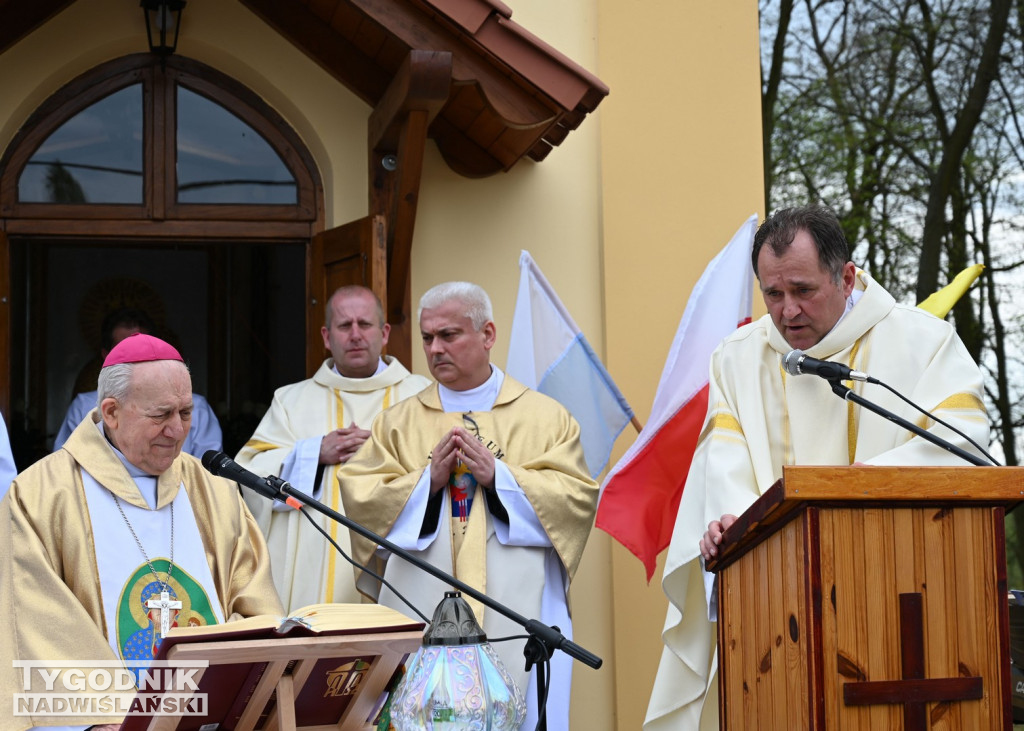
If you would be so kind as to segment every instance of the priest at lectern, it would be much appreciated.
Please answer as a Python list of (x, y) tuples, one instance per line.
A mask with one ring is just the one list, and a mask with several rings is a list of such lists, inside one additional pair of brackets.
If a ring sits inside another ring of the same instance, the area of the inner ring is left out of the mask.
[[(823, 378), (792, 376), (783, 367), (783, 358), (794, 350), (871, 375), (985, 446), (988, 442), (988, 421), (982, 398), (982, 375), (951, 325), (918, 308), (900, 305), (874, 280), (850, 261), (850, 248), (833, 211), (815, 206), (781, 210), (763, 222), (754, 239), (751, 262), (769, 314), (726, 337), (711, 357), (708, 412), (682, 496), (662, 581), (670, 602), (663, 635), (665, 645), (644, 729), (718, 729), (716, 630), (711, 576), (703, 571), (701, 560), (716, 555), (723, 530), (782, 476), (782, 465), (963, 465), (963, 460), (902, 428), (835, 396)], [(854, 389), (882, 407), (972, 453), (978, 452), (967, 440), (924, 416), (888, 391), (860, 383)]]
[(283, 612), (271, 579), (266, 543), (232, 482), (210, 475), (194, 457), (181, 453), (193, 409), (190, 374), (177, 351), (164, 341), (141, 333), (125, 338), (107, 356), (99, 377), (99, 408), (89, 413), (61, 449), (19, 474), (0, 506), (0, 613), (7, 627), (0, 635), (2, 685), (0, 729), (73, 724), (119, 724), (123, 717), (114, 694), (124, 679), (124, 666), (151, 661), (161, 640), (171, 627), (220, 623), (239, 617)]

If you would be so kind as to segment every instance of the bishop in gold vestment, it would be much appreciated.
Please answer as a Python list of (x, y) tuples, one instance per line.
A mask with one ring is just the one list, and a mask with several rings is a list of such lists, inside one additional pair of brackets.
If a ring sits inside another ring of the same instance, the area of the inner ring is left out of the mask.
[[(0, 504), (0, 613), (7, 627), (0, 635), (2, 686), (0, 728), (13, 730), (48, 725), (117, 723), (122, 719), (108, 715), (110, 707), (84, 706), (82, 715), (11, 714), (15, 694), (66, 690), (62, 685), (48, 689), (39, 671), (22, 672), (13, 662), (44, 663), (73, 662), (84, 669), (152, 654), (151, 638), (164, 632), (158, 620), (165, 610), (146, 609), (146, 599), (165, 593), (174, 617), (167, 624), (205, 624), (260, 614), (283, 612), (272, 582), (265, 542), (233, 483), (211, 476), (194, 457), (180, 452), (191, 411), (190, 378), (176, 351), (164, 342), (128, 342), (147, 335), (126, 338), (127, 355), (115, 349), (108, 358), (124, 357), (102, 370), (120, 367), (128, 385), (109, 396), (75, 430), (62, 449), (21, 472)], [(155, 615), (158, 627), (149, 626)]]

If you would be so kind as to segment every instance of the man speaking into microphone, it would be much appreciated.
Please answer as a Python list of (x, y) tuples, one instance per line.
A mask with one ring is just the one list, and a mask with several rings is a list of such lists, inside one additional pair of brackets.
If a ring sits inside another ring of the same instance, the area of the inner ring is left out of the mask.
[(727, 337), (713, 353), (710, 366), (709, 408), (682, 496), (662, 582), (672, 604), (664, 631), (665, 646), (648, 711), (645, 729), (718, 729), (715, 624), (709, 620), (709, 592), (699, 559), (716, 556), (723, 531), (781, 476), (783, 465), (967, 465), (960, 458), (882, 418), (837, 397), (823, 378), (838, 374), (862, 396), (969, 452), (978, 453), (967, 439), (925, 417), (890, 392), (860, 382), (877, 379), (986, 447), (990, 430), (982, 397), (982, 375), (951, 325), (918, 308), (902, 305), (850, 260), (850, 248), (834, 212), (821, 206), (782, 209), (762, 222), (753, 241), (752, 264), (768, 314)]

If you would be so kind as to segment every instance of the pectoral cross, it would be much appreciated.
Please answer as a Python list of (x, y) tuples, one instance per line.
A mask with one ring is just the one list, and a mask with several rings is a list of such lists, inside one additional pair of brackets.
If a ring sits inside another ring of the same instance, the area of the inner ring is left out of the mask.
[(172, 609), (181, 609), (183, 605), (181, 601), (171, 600), (169, 593), (167, 590), (161, 592), (159, 600), (155, 599), (151, 599), (147, 601), (147, 607), (151, 609), (160, 609), (160, 623), (161, 627), (160, 632), (160, 638), (163, 639), (169, 633), (171, 616), (170, 615)]

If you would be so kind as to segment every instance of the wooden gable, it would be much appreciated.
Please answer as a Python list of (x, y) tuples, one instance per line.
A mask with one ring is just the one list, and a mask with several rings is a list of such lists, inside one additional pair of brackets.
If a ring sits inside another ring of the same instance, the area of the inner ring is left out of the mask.
[[(427, 131), (452, 169), (468, 177), (481, 177), (508, 170), (525, 157), (540, 162), (593, 112), (610, 90), (600, 80), (513, 21), (511, 8), (496, 0), (284, 0), (240, 0), (246, 6), (368, 104), (376, 108), (412, 50), (452, 53), (451, 91)], [(0, 0), (0, 54), (72, 3), (74, 0)], [(125, 12), (143, 12), (129, 5)]]

